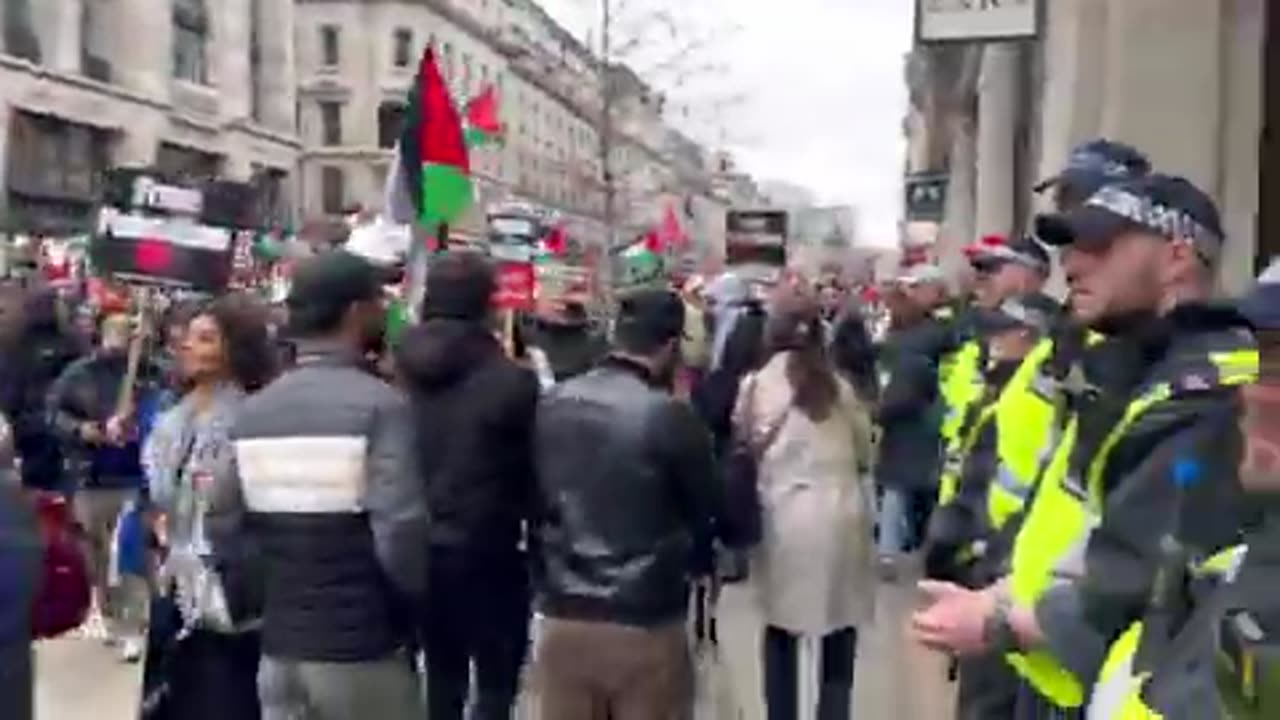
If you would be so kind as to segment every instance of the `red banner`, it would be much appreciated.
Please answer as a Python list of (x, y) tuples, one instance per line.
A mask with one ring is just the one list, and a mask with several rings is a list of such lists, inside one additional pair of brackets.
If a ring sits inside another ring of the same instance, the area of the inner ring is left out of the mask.
[(492, 300), (494, 306), (506, 310), (526, 310), (533, 309), (536, 279), (533, 263), (528, 262), (500, 262), (497, 268), (497, 287)]

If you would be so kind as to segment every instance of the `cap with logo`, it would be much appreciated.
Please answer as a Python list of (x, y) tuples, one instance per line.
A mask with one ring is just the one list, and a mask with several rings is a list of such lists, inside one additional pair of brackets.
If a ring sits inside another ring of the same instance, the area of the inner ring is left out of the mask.
[(1144, 153), (1129, 145), (1105, 139), (1095, 139), (1078, 144), (1070, 153), (1065, 167), (1057, 174), (1040, 182), (1034, 189), (1037, 194), (1053, 187), (1066, 187), (1079, 197), (1085, 197), (1105, 185), (1144, 176), (1151, 172), (1151, 163)]
[(964, 252), (973, 268), (981, 272), (995, 270), (1006, 264), (1016, 264), (1024, 266), (1047, 275), (1051, 269), (1051, 261), (1049, 253), (1035, 238), (1028, 236), (1018, 238), (1010, 242), (1002, 236), (986, 236), (980, 241), (965, 247)]
[(1081, 205), (1064, 213), (1038, 216), (1036, 220), (1036, 234), (1041, 241), (1051, 245), (1104, 245), (1125, 232), (1145, 233), (1180, 242), (1190, 242), (1206, 264), (1215, 265), (1225, 241), (1219, 213), (1211, 198), (1185, 178), (1155, 173), (1144, 178), (1106, 186), (1095, 192)]
[(982, 322), (989, 332), (1000, 332), (1015, 328), (1029, 329), (1040, 335), (1047, 334), (1053, 327), (1062, 310), (1060, 304), (1051, 297), (1042, 293), (1027, 293), (1008, 298), (996, 308), (986, 312)]

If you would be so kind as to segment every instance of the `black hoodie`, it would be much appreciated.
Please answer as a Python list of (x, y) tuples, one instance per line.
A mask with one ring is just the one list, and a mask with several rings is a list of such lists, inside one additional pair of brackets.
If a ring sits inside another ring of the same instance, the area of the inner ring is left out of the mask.
[(481, 322), (434, 317), (408, 330), (397, 349), (396, 365), (410, 393), (415, 421), (417, 460), (428, 493), (431, 545), (458, 549), (514, 553), (521, 539), (521, 522), (530, 516), (536, 486), (531, 442), (540, 387), (535, 374), (507, 358), (495, 338)]

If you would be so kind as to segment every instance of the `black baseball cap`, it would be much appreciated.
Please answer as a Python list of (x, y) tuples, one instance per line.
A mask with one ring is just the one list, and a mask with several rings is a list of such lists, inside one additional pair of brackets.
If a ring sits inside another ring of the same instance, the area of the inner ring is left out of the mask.
[(965, 253), (974, 269), (981, 271), (994, 270), (1003, 265), (1010, 263), (1019, 264), (1047, 275), (1051, 270), (1051, 259), (1047, 250), (1034, 237), (1024, 236), (1009, 242), (982, 242), (973, 244), (965, 248)]
[(1144, 153), (1129, 145), (1101, 138), (1087, 141), (1076, 146), (1070, 153), (1065, 167), (1057, 174), (1042, 181), (1033, 188), (1037, 194), (1053, 187), (1064, 186), (1070, 188), (1077, 196), (1086, 197), (1106, 185), (1141, 177), (1151, 173), (1151, 163)]
[(357, 302), (380, 299), (383, 295), (383, 286), (394, 278), (394, 270), (380, 267), (361, 256), (340, 249), (325, 252), (299, 262), (291, 276), (291, 286), (286, 302), (290, 309), (310, 308), (319, 305), (344, 308)]
[(1185, 178), (1161, 174), (1154, 174), (1139, 179), (1106, 186), (1095, 192), (1079, 206), (1064, 213), (1041, 215), (1036, 218), (1036, 234), (1041, 241), (1051, 245), (1098, 245), (1107, 243), (1124, 232), (1138, 232), (1156, 235), (1171, 240), (1191, 242), (1206, 264), (1215, 265), (1224, 243), (1224, 234), (1216, 205), (1210, 197)]
[(996, 308), (985, 312), (984, 325), (989, 332), (1000, 332), (1014, 328), (1027, 328), (1041, 335), (1047, 334), (1053, 327), (1062, 310), (1061, 305), (1051, 297), (1042, 293), (1027, 293), (1008, 298)]
[(616, 334), (646, 345), (659, 345), (670, 340), (683, 338), (685, 326), (685, 304), (675, 292), (662, 289), (640, 289), (629, 293), (620, 298), (615, 327)]

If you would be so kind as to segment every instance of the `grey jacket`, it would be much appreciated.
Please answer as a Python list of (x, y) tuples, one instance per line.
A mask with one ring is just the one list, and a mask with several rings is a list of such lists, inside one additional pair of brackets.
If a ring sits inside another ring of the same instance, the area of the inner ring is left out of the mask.
[(301, 344), (298, 366), (244, 402), (231, 433), (235, 453), (226, 480), (218, 482), (207, 520), (215, 540), (242, 534), (260, 558), (263, 611), (263, 650), (267, 656), (326, 662), (362, 661), (383, 657), (409, 640), (409, 617), (424, 591), (427, 514), (423, 489), (412, 466), (410, 424), (405, 401), (392, 387), (359, 369), (358, 360), (334, 346)]

